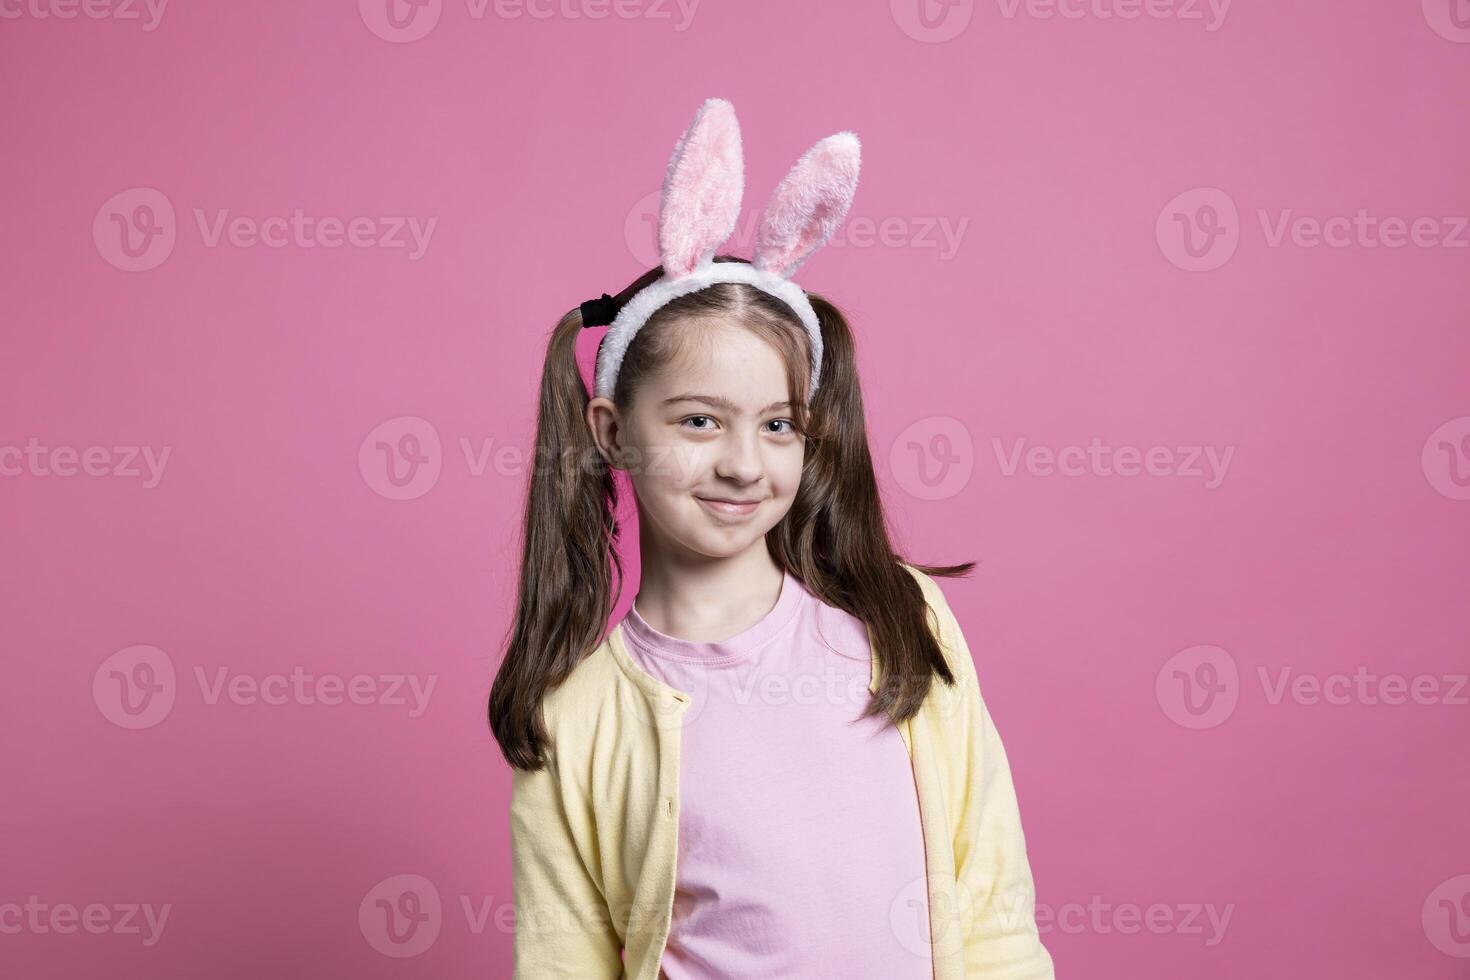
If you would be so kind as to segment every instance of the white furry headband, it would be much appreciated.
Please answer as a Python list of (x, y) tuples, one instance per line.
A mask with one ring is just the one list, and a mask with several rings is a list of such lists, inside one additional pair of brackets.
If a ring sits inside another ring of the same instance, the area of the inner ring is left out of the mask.
[[(635, 334), (656, 310), (678, 297), (717, 283), (744, 283), (763, 290), (788, 304), (806, 328), (812, 353), (808, 399), (816, 392), (821, 372), (823, 348), (819, 321), (804, 291), (789, 278), (841, 225), (853, 200), (860, 166), (860, 144), (855, 134), (846, 131), (827, 137), (810, 148), (778, 185), (760, 218), (752, 262), (713, 262), (714, 254), (735, 230), (743, 194), (744, 176), (741, 137), (733, 106), (726, 99), (706, 99), (674, 149), (662, 189), (658, 226), (658, 242), (664, 275), (631, 297), (612, 320), (598, 352), (594, 395), (611, 399), (621, 364)], [(593, 311), (607, 308), (604, 299), (583, 304), (584, 326), (599, 325)]]

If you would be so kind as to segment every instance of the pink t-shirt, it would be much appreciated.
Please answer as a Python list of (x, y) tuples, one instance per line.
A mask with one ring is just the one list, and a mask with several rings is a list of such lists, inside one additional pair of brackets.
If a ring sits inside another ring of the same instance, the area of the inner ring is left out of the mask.
[(754, 626), (722, 642), (690, 642), (657, 632), (632, 608), (622, 621), (629, 654), (646, 672), (691, 695), (682, 733), (677, 869), (673, 919), (660, 974), (670, 980), (758, 977), (931, 980), (924, 844), (911, 761), (900, 734), (881, 717), (855, 721), (866, 702), (873, 669), (866, 627), (861, 621), (818, 600), (787, 572), (778, 603)]

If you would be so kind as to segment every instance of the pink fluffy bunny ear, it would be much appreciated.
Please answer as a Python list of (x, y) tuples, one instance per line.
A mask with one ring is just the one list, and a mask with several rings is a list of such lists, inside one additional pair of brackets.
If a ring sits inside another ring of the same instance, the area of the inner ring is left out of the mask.
[(860, 142), (854, 133), (845, 131), (825, 138), (809, 149), (776, 188), (763, 214), (757, 235), (753, 263), (758, 268), (789, 278), (801, 264), (826, 242), (843, 221), (854, 197), (860, 168)]
[(685, 277), (699, 265), (710, 262), (717, 249), (731, 236), (737, 223), (744, 186), (743, 158), (740, 131), (732, 104), (725, 99), (711, 98), (702, 103), (688, 129), (678, 141), (670, 160), (662, 194), (659, 218), (659, 248), (666, 277), (673, 278)]

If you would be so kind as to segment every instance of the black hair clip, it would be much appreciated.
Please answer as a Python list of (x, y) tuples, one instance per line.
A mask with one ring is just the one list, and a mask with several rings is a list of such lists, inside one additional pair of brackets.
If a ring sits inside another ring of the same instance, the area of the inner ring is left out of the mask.
[(608, 294), (604, 292), (599, 298), (581, 303), (580, 308), (584, 328), (593, 326), (610, 325), (615, 318), (620, 307), (617, 301)]

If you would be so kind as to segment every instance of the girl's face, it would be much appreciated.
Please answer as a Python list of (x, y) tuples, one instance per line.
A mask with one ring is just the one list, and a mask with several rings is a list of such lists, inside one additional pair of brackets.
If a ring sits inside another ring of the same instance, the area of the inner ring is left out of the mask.
[(806, 440), (794, 430), (784, 361), (774, 348), (742, 327), (705, 321), (684, 326), (707, 334), (708, 344), (693, 344), (684, 356), (642, 383), (627, 414), (619, 413), (608, 398), (593, 398), (586, 415), (603, 454), (630, 474), (639, 507), (641, 540), (647, 545), (714, 558), (733, 557), (755, 544), (788, 513), (799, 486)]

